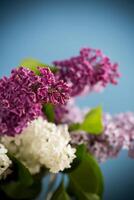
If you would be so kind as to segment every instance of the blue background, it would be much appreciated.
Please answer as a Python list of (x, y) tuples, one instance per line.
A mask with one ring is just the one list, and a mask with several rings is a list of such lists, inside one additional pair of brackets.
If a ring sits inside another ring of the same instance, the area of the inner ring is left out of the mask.
[[(67, 58), (78, 53), (79, 49), (84, 46), (88, 46), (102, 49), (113, 61), (119, 61), (122, 77), (117, 87), (109, 86), (102, 94), (92, 94), (87, 97), (83, 97), (77, 100), (78, 104), (82, 107), (87, 106), (95, 106), (99, 104), (102, 104), (105, 111), (112, 113), (124, 112), (129, 110), (134, 111), (134, 65), (134, 2), (129, 0), (127, 1), (119, 0), (121, 1), (96, 0), (92, 1), (88, 0), (76, 1), (51, 1), (53, 0), (46, 1), (36, 0), (38, 1), (24, 0), (4, 0), (0, 2), (0, 76), (4, 75), (8, 75), (13, 67), (16, 67), (23, 58), (30, 57), (36, 58), (46, 63), (51, 63), (52, 60)], [(114, 160), (110, 160), (103, 164), (101, 166), (105, 179), (105, 189), (104, 200), (134, 200), (134, 161), (127, 157), (127, 152), (122, 152), (118, 158)]]

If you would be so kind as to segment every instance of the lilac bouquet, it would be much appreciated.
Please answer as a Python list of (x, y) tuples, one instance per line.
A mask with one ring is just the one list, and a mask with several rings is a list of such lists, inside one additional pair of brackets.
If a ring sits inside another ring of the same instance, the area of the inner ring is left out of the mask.
[[(23, 200), (35, 200), (41, 192), (43, 186), (47, 191), (43, 198), (45, 200), (101, 200), (103, 197), (104, 184), (103, 186), (103, 177), (98, 162), (103, 162), (110, 158), (116, 157), (122, 149), (128, 149), (129, 156), (134, 157), (134, 113), (123, 113), (113, 116), (107, 113), (103, 113), (101, 107), (80, 109), (75, 103), (75, 97), (103, 90), (109, 84), (116, 85), (120, 76), (117, 63), (112, 63), (108, 57), (103, 54), (100, 50), (89, 48), (82, 48), (79, 55), (62, 61), (54, 61), (51, 66), (42, 63), (33, 59), (27, 59), (23, 60), (20, 66), (12, 70), (11, 75), (0, 79), (0, 200), (14, 200), (18, 199)], [(42, 184), (43, 178), (49, 175), (53, 178), (48, 185)], [(60, 176), (60, 183), (56, 185), (58, 173)]]

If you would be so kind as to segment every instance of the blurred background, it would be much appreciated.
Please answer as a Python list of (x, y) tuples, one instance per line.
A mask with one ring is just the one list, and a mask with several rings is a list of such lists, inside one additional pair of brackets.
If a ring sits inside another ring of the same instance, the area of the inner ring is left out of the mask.
[[(73, 55), (77, 55), (81, 47), (88, 47), (99, 48), (114, 61), (119, 62), (122, 76), (119, 82), (118, 86), (109, 86), (102, 94), (92, 94), (88, 96), (77, 99), (77, 104), (81, 107), (87, 106), (91, 107), (100, 104), (102, 105), (105, 112), (116, 113), (130, 111), (134, 111), (134, 54), (134, 3), (130, 0), (97, 0), (76, 0), (61, 1), (43, 0), (4, 0), (0, 2), (0, 76), (5, 75), (9, 75), (11, 69), (17, 66), (23, 58), (32, 57), (49, 64), (54, 60), (68, 58)], [(127, 156), (127, 152), (123, 151), (118, 158), (119, 159), (110, 160), (101, 165), (105, 181), (105, 189), (104, 200), (134, 200), (134, 160), (129, 159)]]

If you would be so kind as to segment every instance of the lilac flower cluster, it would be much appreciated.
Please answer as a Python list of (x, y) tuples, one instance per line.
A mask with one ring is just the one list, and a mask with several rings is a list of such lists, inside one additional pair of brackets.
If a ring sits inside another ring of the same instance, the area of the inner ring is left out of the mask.
[[(134, 159), (134, 113), (128, 112), (124, 113), (123, 113), (112, 116), (109, 114), (105, 113), (103, 117), (104, 128), (104, 132), (101, 135), (97, 136), (91, 135), (83, 131), (79, 131), (71, 132), (71, 139), (72, 137), (71, 144), (76, 145), (84, 143), (92, 154), (94, 155), (99, 162), (102, 162), (110, 158), (117, 156), (122, 149), (127, 149), (128, 151), (129, 156), (133, 157)], [(62, 116), (60, 116), (60, 119), (58, 114), (57, 121), (59, 120), (62, 123), (70, 124), (73, 123), (80, 123), (82, 122), (85, 115), (90, 109), (84, 108), (86, 109), (81, 109), (75, 105), (74, 99), (70, 99), (70, 100), (66, 106), (62, 106)], [(61, 107), (58, 107), (60, 114)]]
[(60, 61), (54, 61), (53, 64), (58, 67), (59, 70), (57, 74), (58, 79), (62, 79), (70, 85), (72, 90), (71, 96), (74, 96), (87, 93), (88, 92), (95, 91), (99, 91), (103, 89), (108, 83), (117, 84), (117, 79), (118, 79), (120, 75), (118, 71), (118, 64), (114, 63), (115, 64), (111, 63), (110, 59), (106, 56), (99, 50), (98, 49), (86, 48), (82, 48), (80, 51), (80, 55), (71, 58), (66, 60)]
[(80, 108), (75, 105), (75, 102), (73, 98), (70, 98), (68, 102), (64, 105), (59, 105), (55, 106), (55, 119), (57, 124), (63, 123), (67, 123), (68, 124), (73, 123), (82, 122), (85, 115), (89, 109), (85, 109), (81, 110)]
[(64, 104), (69, 97), (69, 88), (65, 82), (61, 81), (56, 81), (54, 76), (52, 72), (47, 68), (42, 68), (38, 67), (40, 72), (40, 76), (35, 75), (35, 73), (25, 68), (21, 67), (16, 69), (12, 70), (10, 77), (3, 77), (0, 81), (0, 134), (2, 135), (6, 134), (7, 135), (12, 135), (17, 134), (22, 132), (23, 128), (27, 126), (27, 123), (42, 115), (42, 104), (46, 103), (59, 104)]
[(84, 143), (92, 154), (94, 155), (99, 162), (103, 162), (110, 158), (113, 158), (117, 156), (122, 149), (128, 149), (128, 155), (134, 158), (134, 114), (129, 112), (128, 113), (124, 113), (114, 116), (113, 117), (108, 114), (104, 114), (104, 131), (101, 135), (97, 136), (89, 135), (88, 133), (82, 132), (73, 132), (71, 133), (72, 141), (71, 141), (73, 145), (81, 144)]
[(129, 149), (129, 153), (128, 151), (130, 157), (134, 158), (134, 113), (130, 112), (126, 112), (128, 113), (123, 113), (116, 115), (113, 119), (114, 123), (115, 123), (117, 128), (120, 128), (121, 132), (121, 134), (123, 137), (123, 148), (125, 149)]

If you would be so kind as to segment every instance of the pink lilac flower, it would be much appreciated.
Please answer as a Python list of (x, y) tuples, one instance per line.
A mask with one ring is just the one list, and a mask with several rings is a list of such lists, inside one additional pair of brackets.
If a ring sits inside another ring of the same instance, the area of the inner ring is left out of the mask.
[[(118, 129), (116, 125), (113, 121), (113, 117), (108, 114), (105, 114), (103, 118), (104, 126), (104, 132), (99, 136), (95, 136), (90, 134), (83, 131), (79, 131), (71, 132), (71, 136), (72, 140), (71, 141), (72, 145), (82, 144), (84, 143), (87, 147), (91, 154), (92, 153), (94, 155), (99, 162), (103, 162), (109, 158), (115, 157), (119, 152), (122, 148), (123, 144), (123, 138), (120, 133), (121, 133), (119, 127)], [(73, 120), (72, 123), (75, 123)], [(71, 123), (70, 121), (69, 123)]]
[[(78, 145), (84, 143), (87, 147), (90, 152), (94, 155), (99, 162), (103, 162), (108, 159), (116, 157), (122, 149), (127, 149), (128, 151), (129, 156), (133, 157), (134, 159), (134, 113), (128, 112), (124, 113), (123, 113), (112, 116), (110, 114), (104, 113), (103, 118), (104, 130), (102, 134), (98, 136), (95, 136), (90, 134), (83, 131), (80, 131), (70, 132), (72, 140), (71, 141), (72, 145)], [(63, 113), (61, 119), (61, 123), (71, 124), (72, 123), (81, 123), (83, 120), (85, 115), (90, 109), (84, 108), (86, 109), (81, 109), (75, 105), (75, 103), (72, 99), (65, 107), (64, 105), (64, 109), (67, 111)]]
[(124, 149), (128, 149), (129, 150), (128, 155), (129, 153), (129, 156), (134, 158), (134, 113), (130, 112), (126, 112), (128, 113), (122, 113), (115, 116), (113, 120), (117, 127), (121, 129), (121, 133), (123, 136), (123, 147)]
[(75, 102), (73, 98), (70, 98), (68, 102), (64, 105), (59, 105), (55, 106), (55, 119), (57, 124), (61, 123), (65, 123), (69, 124), (73, 122), (73, 123), (82, 122), (83, 119), (85, 114), (87, 111), (87, 109), (85, 109), (81, 110), (80, 108), (75, 105)]
[(97, 49), (87, 48), (82, 48), (79, 55), (62, 61), (54, 61), (53, 64), (58, 67), (59, 70), (56, 76), (57, 76), (58, 79), (62, 79), (70, 85), (72, 90), (71, 95), (74, 96), (87, 93), (88, 92), (94, 91), (98, 91), (102, 90), (102, 88), (106, 87), (106, 85), (110, 83), (113, 84), (117, 84), (117, 80), (120, 76), (119, 72), (118, 71), (118, 64), (116, 63), (112, 63), (108, 57), (104, 55), (101, 51)]
[(27, 123), (41, 115), (42, 115), (42, 104), (46, 103), (59, 104), (64, 104), (69, 97), (69, 87), (62, 81), (56, 81), (54, 76), (52, 72), (47, 68), (38, 68), (40, 72), (40, 76), (35, 75), (34, 72), (22, 67), (12, 70), (10, 77), (3, 77), (0, 81), (0, 134), (3, 135), (5, 134), (10, 135), (14, 135), (22, 132), (23, 128), (26, 127)]

